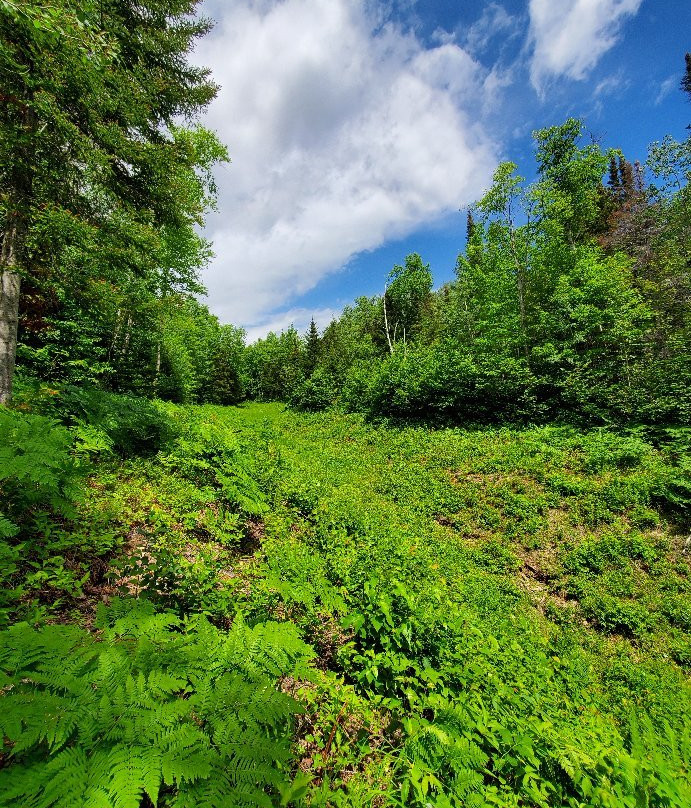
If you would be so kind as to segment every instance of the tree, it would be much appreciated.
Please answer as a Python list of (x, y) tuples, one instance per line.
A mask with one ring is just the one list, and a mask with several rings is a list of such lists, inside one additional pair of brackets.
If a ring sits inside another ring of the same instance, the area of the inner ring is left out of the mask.
[(472, 211), (473, 210), (469, 208), (467, 212), (466, 223), (466, 245), (472, 242), (475, 229), (475, 223)]
[(304, 362), (304, 346), (296, 329), (292, 326), (278, 335), (272, 332), (248, 347), (245, 356), (246, 369), (248, 381), (248, 391), (251, 397), (260, 400), (289, 400), (304, 378), (303, 372)]
[(211, 373), (208, 394), (204, 397), (213, 403), (224, 405), (236, 404), (244, 398), (245, 392), (244, 378), (245, 372), (245, 330), (229, 325), (220, 326), (218, 334), (216, 347), (213, 353)]
[(610, 157), (608, 179), (608, 185), (614, 197), (618, 200), (619, 198), (621, 188), (620, 175), (616, 157), (613, 153)]
[(313, 374), (318, 364), (321, 351), (321, 339), (314, 319), (312, 317), (309, 329), (304, 338), (305, 344), (305, 373), (308, 378)]
[(384, 301), (385, 331), (391, 352), (396, 339), (409, 340), (414, 338), (423, 315), (423, 309), (429, 301), (432, 285), (432, 277), (429, 265), (424, 265), (421, 258), (416, 252), (406, 257), (404, 266), (395, 265), (388, 277)]
[[(77, 242), (102, 275), (118, 275), (116, 263), (124, 263), (126, 278), (156, 274), (155, 249), (164, 227), (171, 231), (184, 229), (199, 220), (207, 196), (185, 194), (186, 183), (194, 174), (200, 187), (208, 183), (208, 176), (195, 170), (200, 154), (174, 126), (179, 117), (190, 119), (209, 103), (216, 91), (205, 70), (189, 65), (186, 59), (196, 39), (209, 30), (209, 22), (192, 18), (199, 0), (100, 1), (47, 0), (40, 4), (2, 0), (0, 7), (0, 69), (4, 88), (0, 110), (0, 229), (3, 247), (0, 253), (0, 403), (11, 398), (21, 284), (34, 281), (41, 270), (41, 240), (51, 229), (59, 231), (58, 248)], [(105, 267), (100, 249), (112, 250), (114, 264)]]
[(681, 82), (681, 86), (682, 90), (686, 92), (691, 99), (691, 53), (685, 53), (685, 73), (683, 77)]

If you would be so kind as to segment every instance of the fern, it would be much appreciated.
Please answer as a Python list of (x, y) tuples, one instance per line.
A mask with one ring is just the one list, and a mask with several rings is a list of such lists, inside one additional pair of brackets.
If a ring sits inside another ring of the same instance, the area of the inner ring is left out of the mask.
[(280, 676), (305, 674), (312, 654), (292, 626), (269, 624), (249, 628), (239, 619), (226, 636), (200, 616), (186, 622), (167, 614), (156, 614), (148, 603), (118, 601), (100, 614), (101, 640), (73, 627), (49, 626), (36, 630), (22, 623), (0, 634), (0, 664), (3, 692), (0, 708), (0, 732), (8, 739), (9, 763), (0, 773), (0, 805), (10, 808), (54, 808), (81, 805), (97, 808), (139, 808), (145, 797), (156, 806), (271, 806), (270, 795), (286, 785), (292, 717), (300, 706), (276, 687)]
[[(49, 418), (2, 409), (0, 413), (0, 489), (13, 509), (4, 518), (19, 522), (25, 519), (31, 509), (47, 507), (56, 512), (66, 515), (72, 515), (72, 499), (76, 492), (75, 483), (78, 476), (78, 467), (71, 454), (73, 438), (68, 430)], [(8, 528), (6, 523), (3, 529), (6, 535)]]
[[(438, 710), (433, 721), (418, 719), (407, 722), (408, 735), (399, 763), (404, 766), (401, 788), (404, 804), (417, 805), (435, 804), (460, 807), (468, 805), (467, 798), (483, 788), (488, 757), (476, 743), (462, 734), (462, 727), (470, 723), (460, 710), (449, 707)], [(430, 799), (430, 794), (438, 794), (438, 804)]]

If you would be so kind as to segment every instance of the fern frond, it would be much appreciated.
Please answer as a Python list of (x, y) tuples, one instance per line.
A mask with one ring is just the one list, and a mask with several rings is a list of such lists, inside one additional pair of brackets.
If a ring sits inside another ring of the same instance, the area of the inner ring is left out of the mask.
[(165, 785), (168, 803), (178, 806), (270, 806), (267, 789), (284, 785), (290, 753), (292, 717), (300, 708), (296, 701), (279, 690), (278, 679), (306, 666), (313, 652), (300, 641), (294, 628), (278, 625), (248, 627), (241, 623), (226, 636), (202, 617), (184, 623), (174, 615), (156, 614), (147, 603), (125, 604), (116, 603), (112, 613), (101, 609), (102, 641), (95, 641), (85, 632), (57, 625), (38, 631), (26, 625), (0, 633), (0, 664), (7, 680), (0, 707), (0, 730), (12, 745), (8, 766), (0, 772), (0, 792), (6, 808), (139, 808), (145, 795), (155, 805)]

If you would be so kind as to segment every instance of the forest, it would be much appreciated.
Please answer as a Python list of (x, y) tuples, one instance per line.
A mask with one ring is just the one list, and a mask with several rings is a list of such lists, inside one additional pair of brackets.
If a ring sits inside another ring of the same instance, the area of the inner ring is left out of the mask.
[[(381, 295), (356, 297), (326, 328), (288, 329), (248, 344), (243, 328), (221, 322), (206, 305), (203, 272), (214, 251), (201, 232), (218, 199), (214, 171), (233, 157), (215, 133), (198, 123), (219, 89), (209, 71), (195, 66), (191, 53), (213, 24), (198, 16), (199, 0), (0, 0), (0, 805), (9, 808), (357, 808), (689, 808), (691, 792), (691, 143), (662, 132), (642, 163), (589, 137), (587, 122), (571, 118), (534, 132), (534, 180), (525, 180), (512, 161), (499, 164), (487, 191), (467, 212), (453, 280), (435, 289), (430, 267), (418, 252), (381, 271)], [(691, 54), (681, 55), (678, 104), (691, 102)]]

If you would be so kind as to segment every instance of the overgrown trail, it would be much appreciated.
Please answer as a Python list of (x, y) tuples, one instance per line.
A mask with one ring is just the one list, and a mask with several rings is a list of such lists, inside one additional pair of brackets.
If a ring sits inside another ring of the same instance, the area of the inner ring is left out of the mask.
[[(98, 618), (116, 650), (135, 594), (148, 627), (148, 609), (170, 614), (173, 637), (182, 618), (195, 654), (208, 654), (207, 641), (221, 642), (199, 615), (246, 646), (246, 669), (232, 656), (235, 674), (296, 698), (278, 706), (272, 729), (262, 730), (255, 703), (241, 687), (232, 710), (261, 747), (264, 730), (293, 750), (276, 768), (256, 768), (248, 751), (237, 777), (251, 777), (271, 804), (322, 806), (560, 806), (688, 806), (688, 791), (691, 630), (689, 567), (682, 540), (684, 476), (664, 455), (636, 437), (558, 427), (525, 429), (441, 430), (369, 424), (356, 415), (300, 415), (273, 403), (235, 408), (158, 406), (176, 433), (156, 456), (98, 464), (79, 506), (80, 517), (107, 540), (102, 556), (111, 557), (110, 580), (126, 596)], [(253, 640), (242, 640), (245, 624), (259, 632)], [(199, 694), (195, 673), (185, 687)], [(206, 732), (186, 705), (184, 715)], [(151, 699), (177, 699), (154, 690)], [(162, 796), (156, 806), (179, 805)], [(175, 676), (187, 676), (178, 661)]]
[[(240, 408), (196, 411), (232, 438), (237, 466), (228, 491), (237, 509), (263, 524), (260, 547), (225, 566), (220, 589), (200, 595), (201, 606), (227, 600), (254, 620), (291, 621), (314, 647), (324, 678), (300, 693), (311, 705), (308, 720), (302, 719), (297, 748), (300, 764), (331, 802), (357, 805), (365, 802), (417, 804), (444, 794), (462, 804), (569, 804), (576, 794), (595, 806), (598, 780), (604, 794), (627, 791), (616, 771), (643, 783), (659, 776), (642, 761), (666, 758), (688, 741), (683, 715), (690, 702), (683, 667), (690, 659), (689, 569), (677, 528), (658, 511), (676, 474), (662, 457), (642, 441), (601, 431), (582, 433), (569, 428), (450, 430), (372, 426), (355, 416), (293, 414), (280, 405), (253, 405)], [(178, 586), (211, 576), (210, 544), (205, 542)], [(669, 769), (669, 789), (684, 788)]]

